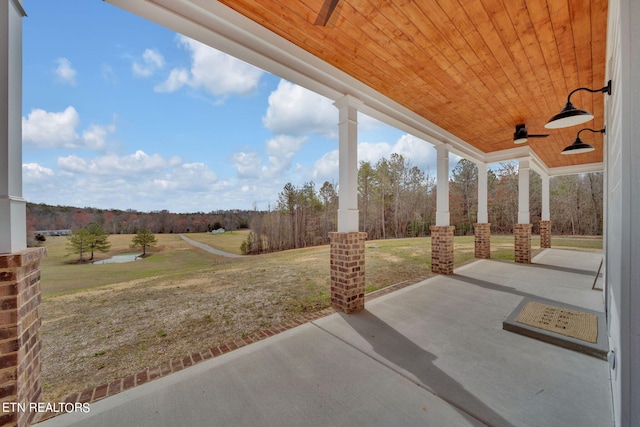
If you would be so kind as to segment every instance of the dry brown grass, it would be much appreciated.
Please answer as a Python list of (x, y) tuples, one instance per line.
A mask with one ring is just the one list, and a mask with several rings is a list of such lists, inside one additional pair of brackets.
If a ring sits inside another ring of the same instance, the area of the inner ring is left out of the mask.
[[(176, 236), (164, 236), (166, 244), (145, 260), (127, 264), (106, 266), (113, 268), (106, 278), (89, 275), (93, 268), (102, 267), (66, 265), (54, 255), (43, 266), (43, 278), (51, 268), (58, 278), (43, 282), (43, 373), (45, 401), (58, 401), (70, 394), (114, 380), (223, 343), (236, 340), (251, 333), (329, 306), (329, 247), (324, 246), (236, 259), (224, 259), (193, 248), (185, 248)], [(402, 281), (430, 275), (430, 240), (426, 238), (366, 242), (367, 292)], [(474, 257), (472, 238), (456, 238), (456, 264)], [(499, 259), (512, 251), (513, 240), (497, 238), (492, 255)], [(63, 287), (64, 271), (68, 272), (71, 287)], [(133, 279), (121, 280), (127, 270)], [(56, 288), (58, 292), (48, 293), (46, 286)], [(88, 287), (80, 289), (83, 278)]]
[(328, 247), (321, 247), (226, 261), (208, 268), (186, 273), (137, 279), (68, 293), (46, 296), (43, 301), (43, 363), (44, 397), (46, 401), (57, 401), (73, 392), (77, 392), (192, 353), (240, 338), (245, 334), (290, 320), (308, 311), (315, 311), (328, 307)]

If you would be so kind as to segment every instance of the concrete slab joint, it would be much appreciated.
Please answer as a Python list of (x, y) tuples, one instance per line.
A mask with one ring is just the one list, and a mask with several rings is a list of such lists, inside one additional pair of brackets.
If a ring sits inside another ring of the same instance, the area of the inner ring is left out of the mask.
[(514, 253), (515, 263), (531, 264), (531, 238), (532, 224), (514, 224), (514, 234), (515, 240)]
[[(3, 351), (0, 355), (0, 401), (23, 403), (27, 408), (30, 402), (38, 402), (41, 397), (42, 387), (40, 358), (41, 342), (40, 332), (41, 318), (40, 260), (46, 253), (46, 248), (35, 248), (9, 254), (0, 254), (0, 347)], [(29, 426), (36, 413), (18, 411), (0, 414), (0, 426)]]
[(364, 309), (365, 293), (365, 241), (368, 233), (362, 232), (333, 232), (329, 234), (331, 242), (330, 249), (331, 289), (331, 304), (334, 309), (346, 313), (353, 313)]
[(432, 253), (431, 268), (432, 272), (438, 274), (453, 274), (454, 256), (454, 234), (455, 226), (430, 226), (431, 235)]
[(475, 258), (484, 259), (490, 259), (490, 251), (491, 253), (490, 244), (490, 223), (474, 223), (475, 237)]

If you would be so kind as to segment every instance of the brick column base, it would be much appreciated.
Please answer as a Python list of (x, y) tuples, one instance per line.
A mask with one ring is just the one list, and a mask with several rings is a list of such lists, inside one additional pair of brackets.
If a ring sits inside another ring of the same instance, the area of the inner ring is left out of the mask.
[(514, 224), (515, 246), (514, 251), (516, 263), (531, 264), (531, 236), (532, 224)]
[(331, 304), (334, 309), (346, 313), (353, 313), (364, 309), (365, 293), (365, 240), (368, 234), (364, 232), (329, 232), (330, 242), (331, 294)]
[(540, 221), (540, 248), (551, 248), (551, 221)]
[(490, 223), (474, 223), (475, 237), (475, 258), (486, 259), (490, 259), (490, 251), (491, 253), (490, 244)]
[[(28, 408), (30, 402), (38, 402), (41, 397), (42, 387), (40, 358), (41, 342), (40, 331), (41, 319), (40, 260), (46, 253), (46, 248), (35, 248), (11, 254), (0, 254), (0, 400), (4, 402), (18, 402)], [(28, 411), (0, 412), (0, 426), (28, 426), (37, 413)]]
[(431, 258), (431, 269), (433, 273), (440, 274), (453, 274), (454, 256), (454, 249), (453, 247), (455, 226), (430, 226), (432, 249)]

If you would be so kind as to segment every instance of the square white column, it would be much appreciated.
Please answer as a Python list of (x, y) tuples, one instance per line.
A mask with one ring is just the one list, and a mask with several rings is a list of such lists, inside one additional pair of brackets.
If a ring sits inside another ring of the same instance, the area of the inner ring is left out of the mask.
[(478, 172), (478, 202), (477, 223), (488, 223), (488, 192), (487, 173), (488, 165), (485, 163), (477, 164)]
[(22, 19), (24, 12), (20, 0), (0, 1), (0, 253), (13, 253), (26, 248), (26, 203), (22, 196), (22, 30)]
[(449, 147), (446, 143), (435, 147), (437, 151), (437, 182), (436, 186), (437, 190), (436, 211), (436, 226), (450, 226), (449, 195)]
[(339, 196), (338, 219), (338, 232), (359, 232), (358, 190), (357, 185), (358, 160), (357, 162), (357, 119), (358, 109), (362, 104), (362, 102), (348, 95), (333, 103), (339, 109)]
[(518, 209), (518, 224), (530, 224), (529, 195), (529, 181), (530, 167), (528, 158), (519, 160), (518, 181), (519, 198)]
[(541, 175), (541, 179), (542, 189), (541, 193), (542, 199), (542, 204), (541, 221), (550, 221), (550, 177), (547, 175)]

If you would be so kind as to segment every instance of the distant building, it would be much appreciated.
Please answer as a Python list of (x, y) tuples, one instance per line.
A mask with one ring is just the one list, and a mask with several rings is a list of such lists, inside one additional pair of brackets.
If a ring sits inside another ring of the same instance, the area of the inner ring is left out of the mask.
[(67, 236), (72, 234), (71, 230), (65, 229), (67, 230), (45, 230), (35, 231), (34, 234), (40, 234), (46, 236)]

